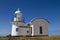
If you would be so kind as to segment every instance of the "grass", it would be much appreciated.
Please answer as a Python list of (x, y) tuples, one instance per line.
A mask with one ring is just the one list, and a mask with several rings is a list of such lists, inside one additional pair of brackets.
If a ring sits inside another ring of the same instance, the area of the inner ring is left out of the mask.
[(12, 37), (0, 38), (0, 40), (60, 40), (60, 36), (46, 36), (42, 37)]

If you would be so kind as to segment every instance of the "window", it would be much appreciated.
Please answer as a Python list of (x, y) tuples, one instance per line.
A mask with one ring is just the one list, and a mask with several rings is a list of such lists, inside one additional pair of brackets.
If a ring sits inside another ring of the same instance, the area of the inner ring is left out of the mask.
[(18, 16), (18, 21), (21, 21), (19, 17)]
[(32, 33), (32, 26), (31, 28), (31, 35)]
[(42, 34), (42, 26), (40, 26), (40, 34)]
[(15, 18), (17, 16), (15, 13)]
[(18, 28), (16, 28), (16, 33), (18, 30)]
[(26, 32), (29, 33), (29, 31)]

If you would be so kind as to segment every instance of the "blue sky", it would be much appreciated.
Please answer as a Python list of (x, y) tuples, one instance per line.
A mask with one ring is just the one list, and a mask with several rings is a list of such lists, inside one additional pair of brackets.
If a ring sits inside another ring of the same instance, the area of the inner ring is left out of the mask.
[(36, 17), (41, 17), (47, 19), (50, 23), (49, 22), (48, 32), (50, 36), (56, 35), (60, 35), (60, 1), (58, 0), (0, 0), (0, 36), (5, 36), (11, 33), (11, 26), (12, 28), (11, 23), (14, 16), (14, 13), (19, 7), (20, 9), (21, 10), (26, 23), (31, 22), (29, 21)]

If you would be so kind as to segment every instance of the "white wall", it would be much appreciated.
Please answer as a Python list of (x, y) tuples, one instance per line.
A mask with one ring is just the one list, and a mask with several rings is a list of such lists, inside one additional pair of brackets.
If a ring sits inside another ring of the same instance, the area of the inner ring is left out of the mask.
[[(42, 19), (36, 19), (30, 23), (33, 25), (34, 31), (34, 35), (48, 35), (48, 22), (46, 20)], [(39, 30), (40, 26), (42, 26), (42, 34), (40, 34), (40, 28)]]
[(31, 29), (32, 28), (31, 32), (32, 30), (32, 34), (30, 35), (34, 36), (34, 25), (30, 25)]
[[(21, 28), (20, 26), (19, 31), (19, 35), (31, 35), (31, 28)], [(29, 33), (26, 32), (29, 31)]]
[(12, 25), (12, 31), (11, 35), (14, 36), (18, 36), (19, 34), (18, 33), (20, 32), (16, 32), (16, 28), (20, 28), (19, 27), (13, 24)]

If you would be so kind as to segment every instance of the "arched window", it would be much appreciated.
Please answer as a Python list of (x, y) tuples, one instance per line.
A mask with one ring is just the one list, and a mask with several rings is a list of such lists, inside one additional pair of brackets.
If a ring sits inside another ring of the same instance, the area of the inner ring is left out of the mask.
[(44, 33), (42, 31), (42, 26), (40, 26), (39, 30), (40, 28), (40, 34)]

